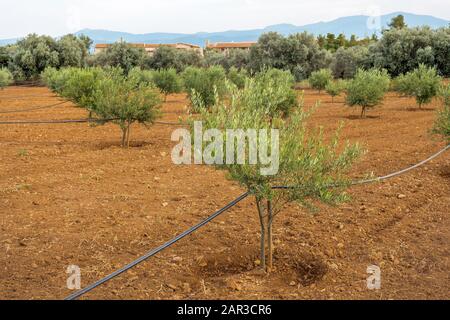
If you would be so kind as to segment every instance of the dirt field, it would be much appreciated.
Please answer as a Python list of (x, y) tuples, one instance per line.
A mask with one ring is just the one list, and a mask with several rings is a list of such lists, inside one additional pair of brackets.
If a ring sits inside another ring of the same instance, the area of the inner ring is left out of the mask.
[[(205, 166), (174, 166), (169, 155), (174, 144), (169, 140), (173, 127), (156, 125), (148, 129), (141, 126), (133, 127), (131, 149), (120, 149), (120, 130), (114, 125), (90, 127), (86, 124), (0, 126), (0, 299), (60, 299), (71, 293), (66, 287), (66, 268), (73, 263), (81, 267), (83, 287), (122, 266), (195, 224), (245, 191), (224, 178), (224, 173)], [(258, 272), (259, 224), (253, 199), (248, 199), (198, 232), (146, 262), (86, 295), (90, 299), (417, 299), (450, 299), (449, 259), (450, 253), (450, 154), (448, 152), (424, 167), (383, 183), (354, 187), (350, 191), (353, 201), (336, 207), (322, 207), (313, 213), (293, 204), (275, 220), (275, 271), (268, 275)], [(340, 97), (333, 105), (328, 95), (307, 90), (305, 94), (306, 107), (321, 99), (323, 104), (312, 118), (310, 123), (332, 129), (344, 121), (343, 137), (361, 142), (369, 151), (353, 169), (355, 179), (372, 172), (376, 175), (386, 174), (419, 162), (445, 146), (444, 142), (429, 134), (435, 115), (435, 102), (422, 111), (417, 111), (413, 100), (389, 94), (382, 107), (369, 111), (367, 119), (358, 119), (359, 110), (345, 107)], [(55, 103), (59, 100), (45, 88), (11, 88), (0, 91), (0, 120), (25, 119), (77, 119), (86, 117), (85, 111), (68, 105), (22, 113), (1, 113), (5, 111)], [(184, 95), (173, 95), (164, 106), (164, 120), (174, 121), (182, 114), (187, 101)], [(372, 264), (380, 266), (382, 273), (382, 288), (378, 292), (366, 289), (367, 267)], [(20, 100), (4, 100), (17, 95), (43, 95)]]

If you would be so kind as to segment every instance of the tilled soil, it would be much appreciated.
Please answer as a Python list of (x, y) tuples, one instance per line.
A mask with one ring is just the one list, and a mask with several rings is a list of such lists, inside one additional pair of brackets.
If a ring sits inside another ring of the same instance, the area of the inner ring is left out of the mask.
[[(131, 148), (120, 148), (120, 131), (116, 125), (93, 126), (78, 124), (24, 125), (0, 125), (0, 299), (61, 299), (71, 293), (66, 286), (67, 266), (78, 265), (81, 269), (83, 287), (124, 265), (202, 220), (244, 192), (236, 183), (226, 180), (224, 173), (207, 166), (175, 166), (171, 160), (171, 132), (176, 128), (168, 125), (154, 125), (148, 129), (139, 125), (133, 126)], [(381, 183), (354, 187), (349, 190), (352, 200), (336, 207), (319, 206), (319, 211), (312, 212), (295, 204), (290, 205), (275, 221), (275, 270), (269, 274), (261, 273), (257, 265), (259, 242), (259, 223), (253, 199), (247, 199), (196, 233), (85, 296), (90, 299), (423, 299), (449, 299), (450, 211), (450, 158), (448, 152), (419, 169)], [(359, 119), (359, 110), (344, 106), (342, 96), (333, 103), (328, 95), (305, 90), (305, 106), (310, 107), (320, 99), (322, 103), (310, 120), (311, 125), (324, 127), (329, 133), (343, 123), (342, 137), (362, 143), (368, 152), (351, 171), (354, 178), (387, 174), (417, 163), (446, 146), (442, 139), (430, 134), (438, 101), (418, 111), (413, 100), (389, 93), (382, 107), (369, 111), (367, 119)], [(0, 121), (38, 119), (78, 119), (86, 117), (86, 112), (70, 104), (24, 112), (1, 113), (57, 103), (61, 101), (45, 88), (10, 87), (0, 91)], [(175, 121), (184, 114), (187, 101), (185, 95), (172, 95), (163, 107), (163, 121)], [(367, 290), (367, 268), (370, 264), (381, 267), (382, 285), (381, 290)], [(18, 100), (8, 98), (31, 95)]]

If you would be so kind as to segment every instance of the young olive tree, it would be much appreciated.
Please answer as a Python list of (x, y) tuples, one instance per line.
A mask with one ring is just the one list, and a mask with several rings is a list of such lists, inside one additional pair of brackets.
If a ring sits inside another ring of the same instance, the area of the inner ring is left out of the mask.
[[(269, 97), (261, 107), (259, 98), (261, 88), (255, 79), (250, 79), (243, 90), (230, 89), (230, 98), (225, 101), (216, 100), (214, 105), (209, 108), (199, 107), (204, 130), (217, 129), (224, 131), (229, 129), (242, 130), (249, 140), (248, 148), (239, 148), (234, 137), (221, 135), (212, 139), (223, 139), (220, 145), (226, 146), (227, 157), (231, 149), (236, 159), (242, 158), (240, 164), (232, 164), (220, 158), (224, 150), (211, 150), (205, 149), (204, 156), (212, 156), (215, 160), (214, 165), (219, 169), (227, 170), (229, 178), (238, 182), (254, 196), (259, 217), (261, 233), (260, 244), (260, 255), (261, 267), (270, 271), (273, 266), (273, 224), (276, 216), (282, 212), (286, 205), (294, 201), (306, 206), (311, 206), (311, 201), (318, 200), (328, 203), (333, 203), (345, 200), (346, 196), (344, 191), (349, 182), (345, 173), (361, 152), (358, 145), (347, 144), (343, 147), (339, 142), (339, 135), (335, 135), (331, 142), (326, 143), (321, 130), (308, 130), (306, 124), (307, 114), (298, 108), (287, 118), (274, 114), (269, 117), (267, 111), (279, 102), (277, 96)], [(250, 150), (259, 147), (259, 160), (268, 155), (272, 160), (272, 167), (269, 171), (267, 165), (250, 156)], [(268, 91), (277, 91), (273, 83), (269, 83)], [(194, 131), (196, 117), (191, 119), (191, 130)], [(250, 131), (259, 132), (251, 139)], [(261, 148), (262, 144), (267, 147), (265, 151)], [(267, 142), (264, 137), (270, 138), (271, 142)], [(273, 188), (277, 186), (287, 186), (280, 188)]]
[(433, 130), (434, 133), (439, 134), (445, 137), (450, 144), (450, 85), (442, 87), (441, 91), (441, 95), (444, 103), (443, 109), (438, 111), (438, 114)]
[(182, 83), (181, 79), (177, 73), (176, 69), (170, 68), (172, 69), (162, 69), (153, 71), (152, 76), (154, 85), (164, 94), (164, 101), (167, 101), (167, 95), (181, 92), (182, 88)]
[(213, 66), (208, 68), (203, 68), (189, 67), (182, 73), (182, 77), (185, 89), (191, 99), (195, 96), (197, 99), (201, 99), (203, 104), (207, 107), (215, 103), (216, 96), (223, 97), (226, 92), (226, 75), (223, 67), (217, 66)]
[(390, 84), (390, 78), (386, 70), (376, 70), (378, 69), (365, 70), (359, 69), (356, 74), (354, 79), (350, 81), (347, 86), (347, 92), (346, 103), (350, 106), (361, 106), (361, 118), (365, 117), (366, 111), (368, 108), (372, 108), (380, 104), (389, 88)]
[(241, 89), (245, 87), (246, 80), (247, 80), (249, 76), (247, 71), (244, 69), (240, 70), (233, 66), (228, 72), (227, 77), (233, 84), (237, 86), (237, 88)]
[(339, 81), (330, 81), (325, 88), (326, 92), (332, 97), (332, 103), (334, 103), (334, 99), (335, 97), (340, 95), (346, 88), (346, 82), (342, 80), (337, 80)]
[(439, 94), (439, 89), (441, 84), (442, 78), (437, 74), (437, 70), (433, 67), (429, 67), (421, 63), (418, 68), (404, 75), (398, 77), (395, 82), (395, 89), (403, 95), (415, 98), (420, 110), (423, 105), (431, 102), (433, 98)]
[(153, 79), (153, 72), (150, 70), (144, 70), (139, 67), (134, 67), (136, 68), (131, 69), (127, 76), (128, 79), (136, 84), (136, 88), (142, 85), (145, 86), (151, 86), (154, 84)]
[(62, 96), (71, 101), (80, 107), (85, 108), (89, 113), (89, 118), (91, 118), (96, 103), (94, 95), (98, 82), (105, 78), (106, 76), (105, 72), (100, 68), (88, 68), (84, 69), (76, 68), (67, 69), (68, 74), (64, 86), (61, 90), (61, 96)]
[[(295, 109), (300, 106), (299, 105), (297, 94), (293, 88), (295, 81), (293, 75), (288, 71), (284, 71), (276, 69), (269, 69), (261, 72), (256, 75), (253, 81), (247, 83), (243, 95), (244, 99), (248, 100), (247, 105), (253, 104), (254, 108), (263, 108), (267, 116), (271, 118), (282, 117), (286, 117)], [(247, 92), (251, 92), (254, 96), (247, 96)], [(253, 89), (248, 91), (247, 86), (251, 87)]]
[(5, 68), (1, 68), (0, 71), (0, 89), (2, 89), (7, 86), (10, 85), (13, 81), (13, 77), (11, 73), (8, 69)]
[(131, 130), (132, 124), (136, 122), (146, 125), (152, 124), (160, 115), (159, 106), (161, 102), (159, 92), (154, 87), (144, 86), (136, 87), (134, 82), (128, 80), (124, 77), (117, 77), (115, 78), (105, 78), (98, 82), (93, 97), (95, 104), (93, 110), (100, 118), (109, 120), (119, 125), (122, 131), (122, 147), (129, 146)]
[(320, 92), (326, 88), (326, 87), (333, 79), (332, 73), (330, 69), (321, 69), (321, 70), (313, 72), (312, 72), (310, 77), (309, 78), (309, 82), (312, 88), (318, 90), (320, 95)]

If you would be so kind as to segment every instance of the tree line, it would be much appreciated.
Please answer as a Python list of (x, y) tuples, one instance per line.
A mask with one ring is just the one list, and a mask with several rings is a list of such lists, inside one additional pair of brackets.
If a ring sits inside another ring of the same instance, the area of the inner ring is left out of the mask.
[(82, 36), (67, 35), (59, 39), (32, 34), (13, 45), (0, 47), (0, 68), (8, 68), (16, 81), (35, 79), (47, 67), (120, 67), (127, 73), (135, 67), (143, 69), (165, 69), (172, 68), (181, 73), (189, 66), (198, 67), (207, 67), (219, 65), (226, 69), (235, 68), (254, 74), (266, 68), (274, 68), (291, 71), (297, 82), (309, 78), (312, 72), (325, 68), (330, 68), (335, 78), (349, 79), (353, 77), (358, 69), (385, 69), (393, 77), (415, 70), (420, 64), (436, 68), (440, 76), (450, 77), (450, 27), (434, 30), (428, 27), (408, 28), (400, 16), (393, 19), (389, 28), (383, 31), (379, 39), (375, 36), (358, 40), (354, 35), (348, 39), (342, 34), (336, 36), (332, 34), (317, 37), (306, 32), (285, 36), (274, 32), (264, 33), (250, 50), (235, 49), (225, 53), (207, 49), (204, 56), (200, 56), (197, 52), (180, 50), (166, 46), (159, 47), (151, 57), (143, 49), (132, 47), (122, 41), (113, 44), (101, 53), (93, 55), (89, 52), (92, 42), (88, 37)]

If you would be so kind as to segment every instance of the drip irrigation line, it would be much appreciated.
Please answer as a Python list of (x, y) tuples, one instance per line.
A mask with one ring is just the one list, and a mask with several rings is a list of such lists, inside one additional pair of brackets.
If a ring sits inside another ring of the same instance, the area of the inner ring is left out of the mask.
[[(361, 185), (373, 183), (378, 182), (392, 178), (398, 176), (415, 169), (424, 165), (432, 160), (436, 158), (445, 152), (450, 149), (450, 144), (445, 147), (439, 151), (428, 158), (414, 165), (409, 167), (387, 175), (370, 179), (354, 181), (349, 184), (352, 186)], [(272, 189), (292, 189), (295, 187), (289, 186), (276, 186)], [(332, 188), (339, 187), (339, 185), (329, 185), (328, 187)]]
[(174, 122), (160, 121), (156, 121), (153, 123), (162, 125), (177, 126), (188, 126), (188, 124), (179, 122)]
[[(89, 292), (108, 281), (116, 277), (132, 268), (174, 244), (199, 229), (213, 220), (226, 211), (230, 209), (249, 196), (251, 192), (246, 192), (212, 215), (198, 224), (157, 248), (150, 251), (144, 255), (100, 280), (73, 294), (65, 298), (65, 300), (74, 300)], [(447, 146), (427, 159), (415, 165), (388, 175), (372, 179), (356, 181), (351, 184), (354, 185), (358, 185), (371, 183), (389, 179), (402, 174), (419, 167), (434, 159), (449, 149), (450, 149), (450, 145)], [(276, 189), (282, 189), (293, 188), (286, 186), (281, 186), (272, 188)]]
[(237, 198), (221, 209), (217, 211), (206, 219), (169, 241), (157, 248), (150, 251), (144, 255), (116, 271), (98, 281), (75, 293), (65, 298), (65, 300), (74, 300), (89, 292), (97, 287), (110, 280), (125, 272), (146, 260), (167, 248), (189, 235), (193, 233), (219, 216), (226, 211), (233, 207), (240, 202), (249, 196), (250, 194), (248, 191)]
[(39, 106), (26, 109), (16, 110), (12, 110), (0, 111), (0, 114), (20, 113), (25, 112), (39, 110), (50, 108), (65, 104), (71, 101), (63, 101), (54, 104), (43, 106)]
[(0, 125), (11, 125), (30, 124), (56, 124), (77, 123), (97, 123), (114, 121), (120, 119), (113, 118), (109, 118), (111, 119), (75, 119), (53, 120), (31, 120), (5, 121), (0, 121)]
[(450, 144), (444, 148), (439, 151), (428, 158), (414, 165), (404, 169), (384, 176), (371, 179), (362, 180), (358, 181), (352, 183), (352, 185), (359, 185), (368, 184), (385, 180), (398, 176), (422, 166), (427, 163), (441, 155), (443, 153), (450, 149)]

